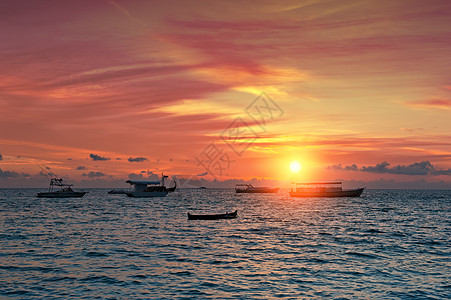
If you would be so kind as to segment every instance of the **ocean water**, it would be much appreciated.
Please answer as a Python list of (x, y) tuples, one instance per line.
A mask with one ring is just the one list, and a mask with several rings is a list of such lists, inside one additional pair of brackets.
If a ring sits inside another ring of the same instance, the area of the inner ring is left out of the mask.
[[(299, 299), (451, 299), (451, 234), (451, 191), (381, 190), (366, 190), (361, 198), (290, 198), (287, 192), (282, 191), (277, 194), (235, 194), (233, 190), (208, 189), (204, 190), (180, 190), (164, 198), (129, 198), (124, 195), (108, 195), (105, 189), (91, 189), (85, 197), (80, 199), (39, 199), (34, 196), (39, 190), (0, 189), (0, 299), (269, 299), (276, 298)], [(238, 209), (238, 218), (229, 220), (187, 220), (187, 212), (200, 213), (221, 213)]]

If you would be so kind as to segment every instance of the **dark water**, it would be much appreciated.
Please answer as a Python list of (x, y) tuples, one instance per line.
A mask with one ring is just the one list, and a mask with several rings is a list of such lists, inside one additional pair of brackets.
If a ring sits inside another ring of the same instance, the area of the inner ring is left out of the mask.
[[(226, 299), (316, 298), (353, 299), (451, 299), (450, 221), (451, 191), (396, 191), (366, 190), (361, 198), (291, 198), (284, 192), (274, 195), (235, 195), (232, 190), (182, 190), (163, 198), (128, 198), (122, 195), (107, 195), (106, 190), (94, 189), (82, 199), (40, 199), (33, 197), (37, 190), (14, 190), (2, 189), (0, 193), (1, 250), (0, 255), (0, 299), (66, 299), (70, 298), (103, 299), (201, 299), (209, 298)], [(223, 212), (238, 209), (239, 218), (231, 220), (187, 221), (186, 212)]]

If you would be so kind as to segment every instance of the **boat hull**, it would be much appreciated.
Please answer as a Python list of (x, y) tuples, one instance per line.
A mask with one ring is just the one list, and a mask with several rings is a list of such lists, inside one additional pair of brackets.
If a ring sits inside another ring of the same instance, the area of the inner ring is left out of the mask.
[(143, 192), (145, 191), (139, 192), (135, 192), (135, 191), (133, 192), (126, 192), (125, 194), (129, 197), (135, 197), (139, 198), (150, 197), (165, 197), (168, 193), (167, 191), (163, 191)]
[(124, 190), (111, 190), (107, 193), (110, 194), (124, 194), (127, 192)]
[(237, 211), (234, 211), (236, 212), (221, 214), (213, 214), (199, 215), (195, 215), (188, 213), (188, 220), (211, 220), (226, 219), (230, 219), (237, 218)]
[(277, 193), (279, 190), (279, 188), (260, 189), (257, 188), (253, 189), (236, 189), (236, 193)]
[(84, 196), (87, 192), (75, 192), (71, 191), (73, 192), (42, 192), (37, 194), (37, 197), (40, 198), (80, 198)]
[(364, 189), (365, 188), (359, 188), (357, 189), (348, 190), (336, 191), (311, 191), (291, 192), (289, 193), (291, 197), (359, 197), (362, 193)]

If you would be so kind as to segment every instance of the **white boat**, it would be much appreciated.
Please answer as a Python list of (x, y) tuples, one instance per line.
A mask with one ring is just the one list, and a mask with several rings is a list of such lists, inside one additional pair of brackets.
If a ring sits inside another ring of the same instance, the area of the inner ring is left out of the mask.
[(342, 182), (316, 182), (296, 183), (296, 187), (295, 190), (291, 189), (290, 193), (289, 193), (291, 197), (358, 197), (363, 193), (364, 188), (350, 189), (342, 189)]
[(128, 180), (125, 182), (134, 186), (133, 190), (125, 192), (126, 195), (130, 197), (164, 197), (170, 192), (174, 192), (176, 187), (168, 188), (164, 185), (165, 178), (169, 177), (162, 174), (162, 177), (160, 181), (144, 181)]
[[(75, 191), (71, 188), (72, 184), (68, 184), (61, 178), (50, 177), (50, 184), (48, 192), (41, 192), (37, 194), (38, 199), (39, 198), (80, 198), (84, 196), (87, 192), (77, 192)], [(62, 189), (56, 190), (55, 191), (55, 187), (59, 187)]]

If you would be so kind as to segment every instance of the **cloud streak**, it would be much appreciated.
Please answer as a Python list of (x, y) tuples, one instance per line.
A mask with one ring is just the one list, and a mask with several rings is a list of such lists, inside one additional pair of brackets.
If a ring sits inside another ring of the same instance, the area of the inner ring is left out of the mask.
[(451, 110), (451, 99), (432, 99), (428, 100), (421, 101), (413, 102), (406, 103), (410, 106), (414, 107), (431, 108), (436, 108), (440, 109)]
[(327, 167), (328, 170), (351, 171), (358, 171), (371, 173), (386, 174), (411, 175), (451, 175), (451, 169), (438, 169), (432, 165), (429, 161), (416, 162), (409, 165), (397, 165), (390, 168), (390, 163), (384, 161), (384, 162), (377, 164), (373, 166), (363, 166), (360, 168), (355, 164), (347, 166), (342, 166), (341, 164), (333, 165)]
[(81, 175), (89, 178), (94, 178), (103, 177), (107, 176), (107, 175), (101, 172), (94, 172), (92, 171), (88, 173), (84, 173)]

